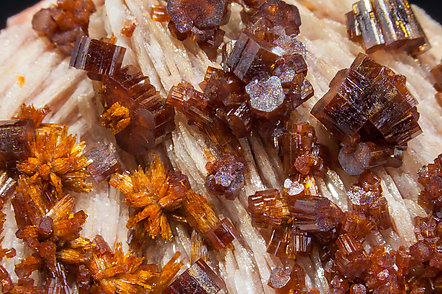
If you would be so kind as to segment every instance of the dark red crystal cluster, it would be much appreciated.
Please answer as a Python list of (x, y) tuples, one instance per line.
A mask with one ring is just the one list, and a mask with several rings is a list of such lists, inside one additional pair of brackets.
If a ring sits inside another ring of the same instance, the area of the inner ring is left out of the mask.
[[(171, 33), (178, 39), (182, 41), (188, 38), (197, 42), (204, 51), (212, 58), (216, 57), (216, 51), (223, 41), (225, 32), (220, 27), (228, 22), (230, 14), (229, 9), (230, 0), (167, 0), (167, 12), (170, 17), (169, 28)], [(164, 20), (160, 16), (159, 21)]]
[[(223, 70), (209, 67), (201, 86), (203, 93), (197, 91), (188, 83), (184, 81), (170, 90), (167, 103), (186, 115), (190, 124), (195, 126), (206, 134), (215, 150), (214, 159), (206, 165), (209, 173), (206, 182), (206, 187), (216, 193), (222, 193), (230, 199), (234, 198), (242, 185), (244, 164), (243, 151), (238, 139), (251, 135), (253, 131), (267, 140), (284, 142), (280, 153), (288, 153), (285, 163), (288, 169), (295, 169), (295, 159), (298, 168), (304, 170), (300, 173), (309, 174), (311, 169), (319, 172), (324, 170), (318, 146), (307, 146), (310, 142), (300, 142), (305, 148), (298, 154), (291, 153), (290, 148), (291, 140), (297, 140), (289, 136), (296, 136), (296, 130), (292, 130), (289, 118), (290, 112), (313, 95), (312, 85), (306, 80), (307, 66), (303, 56), (304, 50), (302, 44), (296, 39), (301, 22), (297, 8), (282, 1), (272, 0), (250, 8), (244, 15), (247, 25), (234, 45), (230, 49), (224, 48), (225, 65)], [(315, 133), (312, 129), (301, 130), (303, 126), (299, 126), (299, 132)]]
[(361, 53), (356, 58), (349, 69), (341, 70), (330, 83), (330, 90), (317, 103), (312, 110), (312, 114), (340, 139), (344, 146), (340, 151), (338, 159), (343, 169), (351, 175), (358, 175), (368, 169), (379, 166), (388, 166), (399, 167), (402, 163), (402, 159), (408, 141), (422, 132), (418, 122), (419, 114), (416, 107), (418, 103), (405, 86), (406, 78), (377, 63), (369, 57)]
[(419, 204), (428, 209), (433, 211), (438, 214), (439, 217), (442, 217), (442, 157), (441, 153), (434, 161), (434, 162), (422, 167), (418, 172), (418, 180), (420, 184), (424, 187), (419, 196)]
[(101, 82), (101, 98), (104, 109), (102, 116), (102, 122), (104, 126), (111, 128), (119, 146), (124, 150), (135, 155), (143, 153), (162, 142), (175, 127), (174, 118), (174, 109), (165, 104), (165, 100), (150, 83), (149, 78), (145, 76), (134, 66), (121, 67), (125, 51), (125, 48), (102, 41), (91, 39), (85, 35), (78, 39), (71, 57), (70, 66), (87, 71), (90, 78)]
[(436, 95), (435, 96), (438, 103), (442, 108), (442, 59), (441, 62), (431, 70), (431, 74), (433, 78), (434, 82), (434, 87), (437, 91)]
[(316, 239), (321, 242), (335, 238), (336, 233), (344, 219), (344, 214), (336, 205), (326, 198), (320, 197), (314, 176), (324, 176), (326, 169), (319, 146), (317, 143), (314, 128), (306, 123), (292, 124), (281, 137), (281, 153), (287, 178), (284, 182), (282, 195), (277, 189), (256, 192), (248, 198), (248, 207), (255, 225), (264, 228), (272, 227), (272, 233), (266, 251), (278, 257), (295, 259), (298, 254), (310, 252), (312, 243)]
[(367, 53), (370, 53), (381, 48), (402, 50), (412, 55), (416, 55), (424, 52), (430, 48), (428, 41), (408, 1), (406, 0), (361, 0), (353, 4), (353, 10), (346, 14), (348, 37), (353, 41), (361, 42)]
[(89, 16), (95, 11), (95, 6), (92, 0), (57, 0), (57, 4), (49, 8), (42, 9), (33, 16), (32, 23), (33, 29), (46, 37), (64, 53), (64, 54), (69, 55), (72, 53), (75, 42), (78, 37), (84, 35), (88, 35)]

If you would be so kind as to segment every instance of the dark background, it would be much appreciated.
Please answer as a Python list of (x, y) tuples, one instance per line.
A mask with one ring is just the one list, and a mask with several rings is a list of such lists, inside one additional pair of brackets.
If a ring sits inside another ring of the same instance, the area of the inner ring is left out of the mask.
[[(32, 5), (33, 4), (39, 2), (36, 0), (17, 0), (13, 1), (5, 0), (1, 1), (7, 3), (2, 3), (2, 7), (0, 10), (0, 29), (5, 27), (7, 17), (15, 14)], [(421, 7), (425, 9), (432, 17), (442, 23), (442, 1), (438, 0), (423, 0), (419, 1), (410, 1), (413, 3), (417, 4)]]

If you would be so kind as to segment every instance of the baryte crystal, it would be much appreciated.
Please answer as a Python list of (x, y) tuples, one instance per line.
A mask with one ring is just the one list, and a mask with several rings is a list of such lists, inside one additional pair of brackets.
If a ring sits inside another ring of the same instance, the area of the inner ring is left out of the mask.
[(223, 280), (201, 259), (200, 259), (194, 263), (194, 264), (171, 283), (163, 292), (165, 294), (186, 294), (190, 293), (197, 294), (214, 294), (219, 293), (226, 290), (226, 286)]
[(98, 143), (96, 147), (91, 150), (87, 153), (87, 157), (93, 162), (88, 166), (88, 170), (93, 179), (98, 183), (99, 183), (105, 180), (113, 174), (121, 171), (121, 166), (119, 158), (114, 145), (112, 143), (106, 144), (102, 144)]
[[(419, 115), (416, 108), (417, 102), (405, 86), (406, 79), (361, 53), (356, 58), (349, 69), (340, 71), (330, 83), (330, 90), (318, 102), (312, 110), (312, 114), (348, 146), (340, 154), (340, 160), (349, 173), (358, 174), (371, 167), (385, 164), (396, 166), (400, 165), (402, 153), (406, 147), (406, 142), (422, 132), (417, 122)], [(363, 142), (358, 145), (359, 141)]]
[(121, 67), (126, 48), (102, 41), (90, 38), (86, 36), (81, 36), (76, 41), (70, 61), (70, 66), (87, 71), (91, 74), (97, 77), (103, 75), (111, 75), (117, 72)]
[(96, 10), (93, 1), (89, 0), (58, 0), (56, 5), (49, 8), (45, 8), (38, 11), (33, 17), (32, 22), (32, 26), (35, 31), (45, 36), (64, 53), (67, 55), (71, 55), (77, 37), (88, 34), (89, 17)]
[(353, 4), (353, 10), (346, 14), (348, 36), (352, 41), (360, 41), (368, 54), (380, 48), (395, 49), (403, 50), (412, 55), (416, 55), (424, 52), (430, 48), (428, 41), (407, 0), (361, 0)]
[(209, 174), (206, 178), (206, 188), (211, 191), (216, 193), (220, 193), (226, 196), (227, 199), (233, 200), (238, 194), (240, 190), (243, 185), (244, 179), (243, 170), (244, 172), (244, 164), (236, 160), (234, 156), (226, 154), (216, 159), (215, 162), (210, 162), (205, 165), (207, 169)]

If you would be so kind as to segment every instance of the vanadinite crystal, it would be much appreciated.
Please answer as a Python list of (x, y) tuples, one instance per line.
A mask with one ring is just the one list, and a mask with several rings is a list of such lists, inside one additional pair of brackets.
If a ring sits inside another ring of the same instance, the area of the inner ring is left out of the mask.
[(89, 0), (58, 0), (56, 5), (49, 8), (42, 9), (33, 16), (32, 25), (34, 30), (45, 36), (65, 54), (70, 55), (72, 52), (77, 37), (88, 34), (89, 17), (96, 10), (93, 1)]
[(228, 8), (230, 1), (222, 0), (199, 0), (195, 1), (187, 0), (168, 0), (167, 5), (167, 12), (170, 16), (169, 29), (174, 36), (180, 40), (184, 40), (188, 37), (196, 42), (207, 52), (209, 57), (216, 57), (216, 51), (223, 41), (224, 33), (219, 27), (227, 23), (229, 16)]
[(102, 116), (102, 124), (112, 129), (118, 144), (124, 150), (132, 154), (140, 154), (152, 148), (163, 141), (175, 129), (174, 116), (174, 109), (170, 106), (166, 104), (166, 100), (157, 92), (155, 87), (150, 83), (149, 78), (145, 76), (133, 66), (126, 66), (112, 75), (104, 75), (102, 79), (102, 98), (105, 110)]
[(104, 75), (111, 75), (120, 70), (126, 48), (102, 41), (90, 38), (86, 36), (81, 36), (76, 41), (70, 61), (70, 66), (87, 71), (97, 77)]
[(418, 182), (425, 188), (421, 192), (419, 196), (419, 203), (425, 207), (429, 208), (437, 213), (441, 214), (442, 204), (442, 154), (440, 154), (434, 161), (426, 166), (422, 167), (418, 172)]
[(20, 120), (16, 120), (0, 121), (0, 164), (8, 166), (14, 166), (16, 160), (22, 160), (29, 156), (30, 152), (28, 144), (30, 142), (34, 139), (35, 133), (35, 125), (33, 121), (28, 119), (24, 119)]
[(418, 122), (419, 114), (416, 107), (417, 101), (410, 93), (405, 86), (406, 78), (379, 64), (367, 56), (361, 53), (357, 57), (349, 69), (339, 71), (330, 84), (330, 89), (312, 110), (312, 114), (331, 131), (340, 138), (344, 145), (339, 154), (339, 162), (346, 172), (353, 175), (361, 174), (366, 169), (382, 165), (398, 167), (401, 163), (403, 152), (406, 148), (408, 141), (422, 132)]
[(226, 286), (224, 282), (202, 259), (199, 259), (188, 269), (183, 273), (174, 281), (162, 292), (165, 294), (181, 294), (185, 293), (202, 294), (211, 294), (222, 293), (219, 291), (227, 291)]
[(87, 157), (93, 162), (88, 166), (88, 170), (91, 176), (97, 183), (101, 182), (105, 180), (113, 174), (121, 171), (121, 166), (115, 146), (112, 144), (107, 144), (99, 143), (97, 147), (94, 148), (87, 153)]
[(429, 49), (428, 41), (407, 0), (361, 0), (353, 4), (353, 10), (346, 14), (347, 22), (347, 30), (349, 38), (354, 41), (360, 41), (368, 54), (380, 48), (385, 47), (389, 49), (396, 49), (403, 50), (412, 55), (416, 55)]
[(305, 286), (305, 272), (303, 268), (298, 265), (294, 265), (292, 269), (288, 268), (277, 267), (272, 270), (268, 283), (269, 286), (276, 290), (274, 291), (280, 294), (287, 293), (291, 290), (302, 290)]

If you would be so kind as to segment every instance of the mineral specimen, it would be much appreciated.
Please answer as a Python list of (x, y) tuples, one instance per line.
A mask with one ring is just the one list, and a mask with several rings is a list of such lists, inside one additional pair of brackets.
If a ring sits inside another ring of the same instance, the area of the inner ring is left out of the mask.
[(442, 207), (442, 154), (440, 154), (434, 161), (426, 166), (422, 167), (418, 172), (418, 182), (425, 188), (419, 195), (419, 203), (423, 206), (428, 208), (432, 210), (436, 213), (441, 213), (440, 211)]
[(89, 16), (96, 10), (93, 1), (89, 0), (58, 0), (56, 5), (49, 8), (42, 9), (33, 16), (32, 23), (33, 29), (39, 33), (45, 36), (64, 53), (67, 55), (71, 55), (76, 39), (81, 36), (89, 34), (88, 33)]
[(165, 140), (175, 127), (174, 118), (174, 109), (166, 104), (166, 100), (159, 94), (154, 86), (150, 83), (149, 78), (143, 75), (138, 69), (133, 66), (127, 66), (115, 72), (113, 75), (103, 75), (102, 80), (102, 85), (101, 96), (105, 110), (102, 115), (102, 124), (111, 128), (120, 147), (131, 154), (140, 154), (152, 148)]
[(9, 120), (0, 122), (0, 164), (8, 168), (12, 168), (15, 167), (15, 162), (18, 160), (22, 160), (29, 156), (30, 152), (28, 144), (30, 142), (34, 139), (35, 133), (35, 124), (32, 120), (26, 119), (20, 120)]
[(277, 267), (272, 270), (268, 283), (269, 286), (276, 290), (274, 291), (279, 294), (284, 293), (289, 293), (290, 290), (302, 290), (305, 286), (305, 272), (303, 268), (298, 265), (294, 265), (292, 269), (286, 268)]
[(113, 174), (121, 171), (121, 166), (115, 146), (111, 143), (107, 144), (102, 144), (98, 143), (96, 147), (89, 151), (86, 155), (92, 162), (88, 167), (88, 170), (92, 178), (98, 183), (99, 183), (105, 180)]
[(405, 86), (406, 78), (396, 74), (391, 70), (377, 63), (367, 56), (361, 53), (356, 58), (349, 69), (339, 71), (330, 84), (330, 89), (317, 103), (312, 110), (312, 114), (330, 130), (338, 136), (346, 146), (340, 150), (339, 161), (344, 170), (349, 174), (356, 175), (369, 168), (381, 165), (400, 167), (402, 155), (409, 140), (421, 133), (418, 123), (419, 114), (416, 109), (417, 101), (410, 93)]
[(217, 193), (221, 193), (225, 195), (227, 199), (234, 199), (239, 192), (242, 186), (244, 181), (244, 177), (243, 173), (244, 169), (244, 164), (236, 160), (234, 156), (232, 155), (225, 154), (213, 162), (209, 162), (206, 166), (209, 173), (206, 179), (206, 187), (211, 191)]
[(360, 41), (368, 54), (380, 48), (396, 49), (403, 50), (412, 55), (416, 55), (424, 52), (430, 48), (428, 41), (407, 0), (362, 0), (353, 4), (353, 10), (346, 14), (347, 22), (347, 30), (349, 38), (354, 41)]
[(111, 75), (117, 72), (121, 67), (124, 55), (126, 50), (124, 47), (118, 46), (102, 41), (90, 38), (84, 35), (77, 38), (70, 60), (70, 66), (87, 71), (97, 79), (103, 75)]
[(194, 264), (171, 283), (163, 292), (165, 294), (179, 294), (183, 293), (206, 294), (211, 294), (222, 293), (219, 291), (227, 291), (226, 286), (224, 282), (202, 259), (200, 259), (194, 263)]
[(89, 177), (87, 166), (92, 162), (84, 156), (83, 151), (85, 147), (85, 142), (76, 143), (76, 136), (67, 134), (67, 128), (65, 125), (49, 124), (37, 129), (35, 133), (35, 139), (28, 141), (29, 147), (29, 157), (16, 163), (18, 171), (30, 177), (33, 182), (39, 182), (45, 185), (49, 184), (54, 189), (54, 193), (60, 198), (64, 196), (63, 191), (87, 192), (91, 191), (92, 185), (85, 180)]
[(110, 184), (121, 191), (126, 197), (125, 202), (131, 207), (135, 209), (132, 214), (127, 223), (127, 228), (133, 228), (137, 223), (142, 222), (145, 230), (152, 238), (156, 238), (159, 234), (165, 240), (172, 240), (172, 232), (167, 217), (167, 212), (172, 211), (180, 207), (185, 198), (185, 194), (176, 189), (170, 189), (170, 184), (167, 170), (159, 158), (156, 157), (146, 173), (141, 167), (132, 173), (114, 174), (109, 181)]

